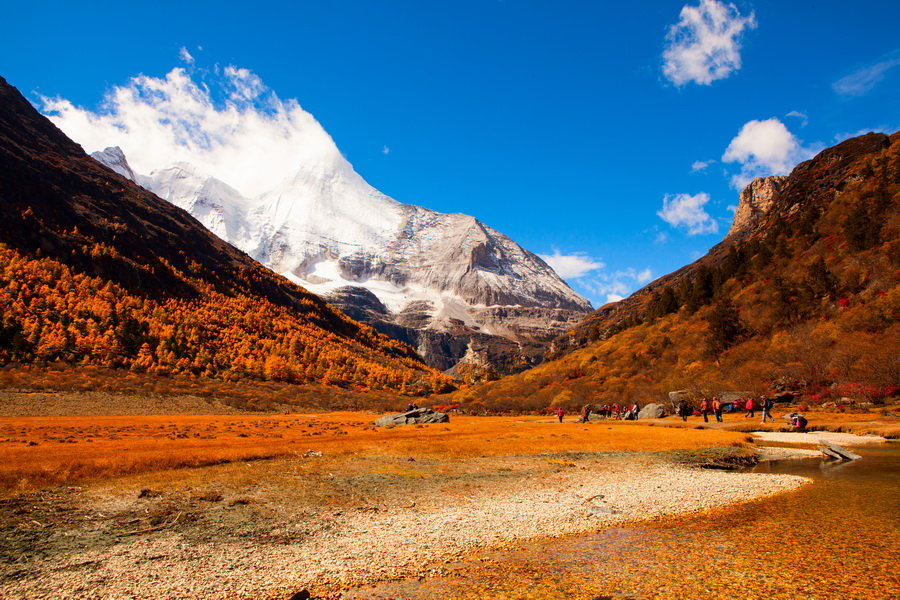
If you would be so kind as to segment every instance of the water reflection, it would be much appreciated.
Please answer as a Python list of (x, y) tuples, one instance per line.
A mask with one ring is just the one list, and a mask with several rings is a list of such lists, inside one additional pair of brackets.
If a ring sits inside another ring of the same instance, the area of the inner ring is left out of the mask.
[(818, 460), (780, 461), (760, 464), (755, 471), (803, 475), (817, 481), (797, 491), (699, 516), (672, 519), (658, 523), (609, 529), (594, 535), (565, 538), (528, 544), (521, 550), (482, 555), (482, 560), (460, 566), (458, 577), (386, 584), (344, 596), (358, 600), (395, 599), (415, 600), (584, 598), (739, 599), (886, 600), (900, 598), (900, 448), (858, 450), (864, 460), (846, 462)]

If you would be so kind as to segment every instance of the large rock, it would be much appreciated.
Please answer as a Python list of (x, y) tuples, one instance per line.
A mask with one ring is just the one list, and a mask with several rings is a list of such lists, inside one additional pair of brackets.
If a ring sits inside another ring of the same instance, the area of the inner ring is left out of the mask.
[(449, 422), (449, 416), (445, 413), (437, 412), (427, 408), (418, 408), (403, 413), (391, 414), (383, 416), (375, 421), (375, 426), (385, 426), (426, 423), (444, 423)]
[(648, 419), (663, 418), (667, 414), (662, 404), (656, 403), (651, 403), (644, 406), (640, 411), (638, 415), (638, 419)]

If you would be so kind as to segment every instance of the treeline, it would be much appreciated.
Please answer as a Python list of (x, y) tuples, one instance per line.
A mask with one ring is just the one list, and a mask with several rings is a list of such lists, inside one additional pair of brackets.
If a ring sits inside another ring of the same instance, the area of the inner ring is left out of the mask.
[[(424, 366), (402, 345), (363, 325), (354, 340), (317, 328), (304, 313), (256, 296), (240, 294), (225, 295), (199, 279), (190, 282), (200, 293), (194, 298), (145, 297), (130, 292), (109, 280), (72, 271), (68, 266), (49, 258), (31, 258), (0, 244), (0, 362), (58, 362), (98, 365), (154, 374), (189, 374), (229, 380), (252, 379), (330, 385), (358, 389), (391, 390), (406, 394), (422, 394), (451, 389), (450, 378)], [(309, 304), (309, 314), (315, 315), (313, 300), (299, 299)]]

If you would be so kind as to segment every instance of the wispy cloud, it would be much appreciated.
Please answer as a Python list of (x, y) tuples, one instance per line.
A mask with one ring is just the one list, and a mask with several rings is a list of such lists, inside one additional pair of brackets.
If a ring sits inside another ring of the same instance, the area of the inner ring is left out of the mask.
[(844, 77), (833, 83), (832, 87), (836, 93), (843, 95), (856, 96), (864, 95), (885, 79), (887, 72), (900, 65), (900, 51), (895, 51), (884, 57), (878, 62), (858, 70)]
[(712, 160), (701, 161), (699, 160), (692, 163), (691, 168), (691, 172), (699, 172), (703, 171), (716, 161)]
[(249, 69), (228, 66), (211, 72), (196, 68), (175, 68), (163, 77), (138, 76), (109, 91), (99, 109), (94, 111), (75, 105), (63, 98), (43, 98), (42, 109), (59, 128), (90, 152), (120, 145), (136, 172), (145, 173), (182, 161), (192, 163), (202, 172), (226, 181), (245, 195), (252, 196), (267, 191), (295, 172), (300, 164), (330, 164), (341, 155), (334, 142), (312, 115), (303, 110), (295, 99), (281, 100)]
[(798, 111), (794, 110), (786, 114), (787, 117), (792, 117), (800, 119), (801, 123), (801, 127), (806, 127), (809, 121), (808, 117), (805, 113)]
[(731, 140), (722, 157), (723, 162), (736, 163), (740, 166), (740, 172), (732, 176), (731, 183), (734, 188), (743, 189), (753, 178), (778, 174), (788, 174), (796, 164), (813, 156), (820, 148), (816, 146), (804, 146), (777, 117), (765, 120), (752, 120), (743, 125), (738, 134)]
[(387, 155), (391, 153), (391, 149), (386, 145), (383, 145), (382, 150), (381, 149), (382, 154)]
[(685, 229), (689, 235), (709, 234), (718, 232), (718, 223), (705, 211), (704, 206), (710, 201), (710, 195), (702, 192), (694, 195), (682, 193), (665, 195), (662, 209), (657, 211), (657, 215), (672, 226)]
[(189, 51), (184, 47), (179, 48), (179, 56), (180, 60), (187, 64), (192, 65), (196, 61)]
[(691, 82), (702, 85), (709, 85), (714, 81), (725, 78), (741, 68), (741, 39), (744, 31), (755, 28), (757, 24), (754, 12), (744, 16), (734, 4), (721, 2), (717, 0), (701, 0), (698, 6), (684, 5), (680, 12), (680, 20), (669, 28), (666, 38), (667, 45), (663, 53), (663, 74), (670, 81), (679, 87)]

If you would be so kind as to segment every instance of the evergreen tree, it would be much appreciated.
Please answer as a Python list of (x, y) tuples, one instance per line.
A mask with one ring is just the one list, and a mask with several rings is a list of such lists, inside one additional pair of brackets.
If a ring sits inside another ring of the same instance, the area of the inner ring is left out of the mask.
[(743, 326), (737, 309), (728, 298), (722, 296), (714, 305), (706, 319), (709, 325), (708, 336), (708, 347), (711, 353), (717, 356), (739, 341), (745, 330)]

